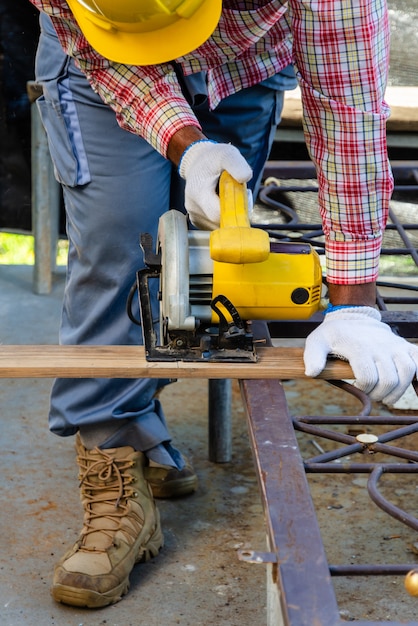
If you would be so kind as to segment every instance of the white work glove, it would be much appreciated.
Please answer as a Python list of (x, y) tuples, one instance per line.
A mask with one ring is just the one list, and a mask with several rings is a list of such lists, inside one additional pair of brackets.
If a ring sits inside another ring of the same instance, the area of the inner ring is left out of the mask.
[(252, 177), (252, 169), (236, 147), (230, 144), (217, 143), (210, 140), (200, 140), (190, 145), (184, 152), (181, 158), (178, 170), (181, 177), (186, 180), (185, 191), (185, 207), (192, 223), (196, 228), (204, 230), (212, 230), (219, 227), (220, 219), (220, 201), (217, 192), (217, 187), (220, 175), (225, 170), (240, 183), (248, 182)]
[(337, 309), (326, 314), (323, 322), (307, 337), (304, 352), (305, 375), (315, 377), (325, 368), (327, 356), (332, 355), (349, 362), (354, 374), (356, 387), (368, 394), (372, 400), (385, 402), (390, 405), (396, 402), (403, 394), (411, 382), (418, 369), (418, 346), (414, 345), (394, 334), (389, 326), (381, 321), (381, 314), (373, 307), (360, 306)]

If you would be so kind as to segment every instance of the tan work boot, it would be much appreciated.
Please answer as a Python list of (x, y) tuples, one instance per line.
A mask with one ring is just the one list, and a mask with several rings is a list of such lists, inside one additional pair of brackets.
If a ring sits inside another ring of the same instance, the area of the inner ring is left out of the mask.
[(164, 499), (182, 497), (190, 494), (196, 491), (198, 486), (198, 478), (192, 466), (189, 461), (185, 458), (185, 466), (181, 470), (168, 466), (161, 465), (150, 462), (144, 469), (144, 476), (151, 488), (154, 498)]
[(75, 606), (98, 608), (117, 602), (129, 590), (129, 576), (134, 564), (157, 555), (163, 543), (158, 511), (153, 500), (150, 488), (143, 475), (145, 456), (128, 446), (104, 450), (97, 448), (87, 451), (77, 434), (76, 442), (77, 458), (80, 470), (81, 499), (84, 509), (84, 524), (78, 540), (55, 566), (52, 594), (56, 601)]

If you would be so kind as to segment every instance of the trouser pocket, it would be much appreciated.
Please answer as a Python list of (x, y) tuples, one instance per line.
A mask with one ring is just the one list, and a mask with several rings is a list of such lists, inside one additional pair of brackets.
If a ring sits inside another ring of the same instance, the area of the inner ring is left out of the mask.
[(37, 101), (37, 106), (42, 122), (47, 134), (49, 149), (54, 167), (54, 173), (58, 182), (64, 185), (72, 187), (87, 183), (91, 180), (81, 135), (76, 107), (69, 86), (69, 65), (74, 62), (64, 52), (59, 43), (51, 22), (43, 13), (41, 19), (41, 33), (36, 58), (36, 79), (43, 85), (43, 94)]

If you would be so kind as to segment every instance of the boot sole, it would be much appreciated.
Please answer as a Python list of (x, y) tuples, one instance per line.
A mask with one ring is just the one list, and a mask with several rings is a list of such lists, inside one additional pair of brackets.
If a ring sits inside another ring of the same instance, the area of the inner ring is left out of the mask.
[[(130, 571), (125, 579), (117, 586), (107, 592), (102, 594), (89, 589), (84, 589), (58, 584), (53, 585), (51, 589), (52, 598), (57, 602), (72, 606), (90, 608), (101, 608), (118, 602), (128, 593), (130, 585), (129, 579)], [(142, 563), (148, 561), (157, 555), (163, 546), (164, 541), (159, 519), (159, 514), (157, 510), (157, 526), (153, 534), (145, 545), (140, 547), (135, 563)]]

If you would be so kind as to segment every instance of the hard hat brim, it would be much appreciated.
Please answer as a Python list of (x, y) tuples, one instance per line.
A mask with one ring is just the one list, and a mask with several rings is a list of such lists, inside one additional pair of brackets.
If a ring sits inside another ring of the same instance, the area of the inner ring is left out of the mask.
[(102, 28), (93, 21), (89, 19), (85, 9), (77, 0), (67, 0), (80, 28), (87, 40), (96, 51), (104, 57), (115, 62), (132, 65), (153, 65), (167, 62), (185, 55), (202, 45), (211, 36), (217, 25), (222, 11), (222, 0), (205, 0), (190, 18), (180, 18), (173, 23), (158, 30), (146, 32), (127, 32), (116, 28), (108, 29)]

